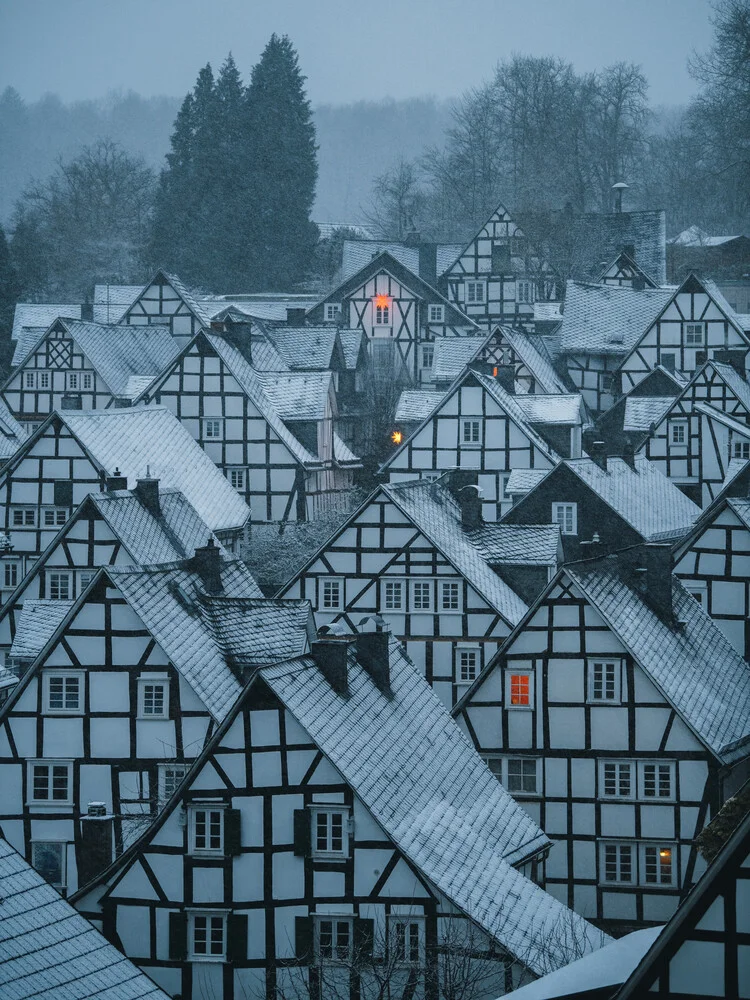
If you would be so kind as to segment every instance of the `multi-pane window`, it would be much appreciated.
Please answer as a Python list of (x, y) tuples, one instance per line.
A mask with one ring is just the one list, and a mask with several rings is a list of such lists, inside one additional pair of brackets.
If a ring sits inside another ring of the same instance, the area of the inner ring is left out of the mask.
[(403, 610), (404, 603), (403, 596), (404, 585), (402, 581), (384, 581), (383, 586), (383, 607), (385, 611)]
[(462, 444), (467, 445), (477, 445), (481, 444), (481, 419), (462, 419), (461, 440)]
[(743, 459), (745, 460), (750, 459), (750, 440), (735, 439), (733, 443), (733, 457)]
[(387, 304), (376, 304), (375, 311), (375, 325), (390, 325), (390, 306)]
[(485, 282), (481, 281), (468, 281), (466, 284), (466, 298), (467, 304), (483, 304), (485, 301)]
[(186, 764), (159, 764), (158, 781), (159, 779), (159, 799), (163, 802), (170, 798), (186, 774)]
[(346, 809), (328, 808), (314, 808), (312, 815), (313, 856), (318, 857), (345, 857), (348, 852), (348, 813)]
[(49, 390), (51, 384), (51, 380), (50, 373), (42, 371), (38, 373), (38, 379), (37, 384), (39, 389), (44, 390)]
[(325, 304), (324, 311), (324, 317), (326, 321), (335, 321), (341, 313), (341, 303), (330, 302)]
[(479, 649), (468, 647), (457, 647), (457, 683), (471, 683), (476, 679), (479, 669)]
[(69, 372), (66, 377), (67, 389), (71, 391), (90, 391), (93, 386), (93, 375), (90, 373), (76, 372)]
[(322, 610), (341, 610), (343, 601), (343, 581), (339, 578), (325, 578), (320, 582), (321, 590), (321, 598), (320, 603)]
[(36, 388), (36, 373), (32, 371), (24, 372), (24, 388), (28, 390), (32, 390)]
[(246, 487), (246, 470), (243, 468), (230, 468), (228, 471), (228, 477), (230, 484), (234, 489), (244, 491)]
[(199, 959), (222, 960), (226, 957), (226, 914), (213, 914), (191, 913), (190, 918), (190, 957)]
[(59, 527), (66, 524), (68, 517), (68, 509), (60, 507), (47, 507), (42, 509), (42, 516), (44, 527)]
[(69, 571), (53, 571), (48, 573), (48, 597), (52, 600), (70, 600), (72, 597), (72, 573)]
[(29, 761), (28, 794), (30, 803), (39, 804), (43, 803), (65, 805), (71, 802), (71, 763), (60, 761)]
[(441, 581), (440, 586), (440, 607), (441, 611), (460, 611), (460, 600), (459, 583), (451, 581)]
[(604, 796), (615, 798), (632, 798), (635, 792), (634, 771), (634, 764), (630, 762), (611, 761), (602, 763), (600, 773), (601, 789)]
[(315, 948), (316, 958), (322, 962), (337, 962), (344, 963), (351, 960), (353, 953), (353, 917), (329, 915), (330, 916), (316, 916), (314, 921), (315, 933)]
[(620, 702), (620, 686), (621, 666), (620, 661), (601, 661), (597, 660), (589, 662), (589, 701), (610, 703), (614, 704)]
[(19, 560), (7, 560), (3, 562), (3, 585), (5, 589), (16, 588), (19, 578)]
[(49, 883), (57, 888), (61, 889), (66, 886), (66, 844), (61, 841), (34, 841), (32, 845), (32, 865), (41, 876)]
[(532, 679), (531, 674), (510, 672), (507, 677), (507, 702), (510, 707), (521, 708), (530, 708), (532, 704)]
[(622, 842), (618, 843), (604, 842), (600, 849), (600, 880), (605, 883), (617, 884), (670, 887), (676, 885), (676, 850), (673, 844), (633, 842)]
[(505, 784), (507, 791), (513, 794), (538, 794), (538, 761), (533, 758), (523, 758), (507, 758), (506, 763), (506, 771)]
[(203, 435), (205, 439), (216, 440), (222, 438), (222, 420), (218, 419), (203, 419)]
[(220, 808), (200, 805), (191, 805), (189, 809), (190, 827), (190, 853), (197, 852), (223, 854), (224, 848), (224, 828), (223, 824), (224, 810)]
[(400, 965), (420, 965), (424, 959), (424, 921), (416, 918), (389, 916), (390, 940), (394, 962)]
[(688, 421), (680, 419), (674, 420), (668, 422), (670, 444), (678, 446), (686, 446), (688, 439)]
[(641, 882), (646, 885), (673, 885), (675, 880), (674, 861), (674, 848), (670, 845), (642, 844), (641, 849), (641, 870), (640, 874)]
[(632, 884), (635, 880), (635, 844), (605, 843), (602, 847), (602, 881), (606, 883), (621, 884)]
[(427, 612), (432, 610), (432, 599), (433, 585), (431, 581), (417, 581), (412, 583), (412, 598), (411, 607), (412, 611), (418, 611)]
[(138, 677), (138, 717), (144, 719), (163, 719), (168, 717), (168, 679), (164, 678), (142, 677)]
[(701, 322), (696, 323), (685, 323), (685, 343), (687, 347), (703, 346), (704, 340), (705, 324)]
[(16, 507), (12, 509), (12, 523), (14, 527), (33, 527), (36, 523), (36, 508), (26, 508)]
[(76, 713), (83, 710), (83, 673), (55, 672), (44, 671), (44, 694), (45, 710), (50, 713)]
[(518, 280), (516, 284), (517, 294), (517, 301), (520, 303), (533, 303), (535, 299), (534, 290), (534, 283), (529, 280)]
[(444, 323), (444, 306), (441, 304), (430, 304), (428, 308), (428, 323)]
[(573, 535), (577, 534), (577, 503), (556, 502), (552, 504), (552, 522), (557, 523), (560, 527), (561, 533), (567, 535)]
[(430, 343), (422, 345), (422, 368), (431, 368), (434, 361), (434, 345)]
[(674, 765), (670, 763), (658, 763), (644, 762), (639, 765), (641, 782), (640, 794), (643, 799), (671, 799), (673, 795), (673, 783)]
[(79, 594), (83, 592), (93, 579), (97, 572), (94, 568), (89, 570), (82, 570), (79, 574)]

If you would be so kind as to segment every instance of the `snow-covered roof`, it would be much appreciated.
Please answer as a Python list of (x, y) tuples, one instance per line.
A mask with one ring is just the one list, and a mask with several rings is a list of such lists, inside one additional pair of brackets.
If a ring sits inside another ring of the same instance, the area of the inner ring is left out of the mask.
[(287, 367), (293, 370), (304, 370), (317, 371), (331, 369), (337, 338), (336, 327), (329, 325), (318, 327), (303, 327), (299, 328), (285, 327), (268, 328), (267, 335), (278, 353), (283, 359)]
[(412, 422), (425, 420), (435, 407), (443, 398), (446, 393), (432, 389), (425, 388), (421, 389), (404, 389), (399, 398), (396, 410), (395, 418), (397, 422)]
[(734, 434), (746, 438), (750, 438), (750, 425), (744, 423), (732, 417), (722, 410), (703, 402), (697, 402), (693, 405), (695, 411), (721, 424), (730, 430)]
[(134, 326), (65, 321), (64, 325), (72, 338), (76, 342), (107, 386), (115, 396), (132, 398), (137, 392), (138, 385), (146, 386), (176, 358), (180, 349), (178, 343), (170, 333), (168, 326)]
[(562, 303), (558, 301), (536, 301), (534, 304), (534, 322), (559, 322), (562, 318), (561, 307)]
[(39, 600), (26, 600), (16, 624), (16, 630), (11, 648), (8, 654), (10, 658), (36, 658), (74, 605), (72, 601), (41, 599)]
[(339, 466), (346, 467), (361, 467), (362, 461), (359, 456), (355, 455), (335, 430), (333, 433), (333, 451), (334, 459)]
[(240, 314), (252, 319), (282, 322), (286, 322), (289, 309), (309, 309), (317, 302), (315, 297), (303, 294), (271, 293), (263, 293), (206, 297), (202, 297), (198, 300), (202, 312), (211, 319), (219, 318), (226, 311), (231, 308)]
[(700, 283), (718, 306), (732, 323), (738, 331), (744, 334), (746, 329), (740, 316), (729, 303), (724, 294), (713, 279), (701, 278)]
[(482, 527), (471, 532), (468, 537), (488, 563), (495, 564), (550, 566), (556, 567), (561, 548), (561, 538), (559, 524), (515, 525), (495, 523), (487, 523)]
[(717, 372), (740, 401), (750, 413), (750, 383), (732, 366), (712, 360), (707, 363)]
[(204, 328), (210, 326), (211, 314), (209, 310), (203, 308), (203, 304), (199, 297), (190, 292), (179, 277), (175, 274), (166, 272), (158, 272), (157, 277), (162, 274), (169, 282), (188, 308)]
[(27, 439), (27, 429), (19, 423), (5, 402), (0, 397), (0, 462), (10, 458)]
[(349, 329), (339, 330), (339, 336), (345, 359), (346, 366), (348, 370), (355, 370), (359, 359), (365, 337), (364, 331), (360, 329), (352, 330)]
[[(419, 276), (419, 248), (401, 243), (384, 240), (363, 240), (359, 241), (345, 240), (342, 247), (341, 281), (347, 280), (379, 254), (385, 251), (410, 270)], [(436, 273), (439, 277), (453, 264), (464, 248), (462, 244), (439, 244), (436, 249)]]
[(433, 381), (448, 382), (453, 382), (476, 356), (486, 342), (488, 337), (441, 337), (435, 339), (432, 372)]
[(7, 1000), (84, 1000), (95, 997), (99, 1000), (168, 1000), (167, 995), (115, 947), (111, 944), (49, 884), (0, 836), (0, 884), (3, 890), (0, 905), (0, 994)]
[(179, 489), (198, 514), (213, 531), (234, 530), (244, 526), (250, 515), (247, 505), (221, 472), (175, 416), (162, 405), (91, 411), (64, 411), (57, 416), (66, 424), (99, 466), (111, 476), (117, 467), (132, 487), (150, 469), (150, 475), (159, 479), (163, 486)]
[(502, 327), (503, 338), (518, 356), (539, 384), (544, 393), (567, 393), (569, 388), (555, 369), (547, 345), (547, 338), (529, 335), (524, 330)]
[(730, 241), (740, 238), (739, 235), (729, 236), (710, 236), (706, 232), (696, 225), (692, 225), (667, 241), (669, 243), (676, 246), (690, 247), (711, 246), (718, 246)]
[(313, 371), (309, 372), (258, 372), (257, 377), (266, 395), (277, 414), (285, 421), (319, 421), (331, 415), (330, 397), (333, 391), (333, 374), (329, 371)]
[(622, 431), (635, 432), (648, 432), (652, 424), (658, 424), (675, 402), (675, 396), (666, 397), (628, 396), (625, 402), (625, 408)]
[(93, 313), (93, 320), (98, 323), (111, 324), (118, 323), (129, 307), (141, 293), (143, 289), (143, 285), (128, 285), (96, 284), (94, 288)]
[(648, 288), (636, 290), (629, 287), (568, 281), (561, 327), (561, 346), (564, 353), (586, 353), (623, 356), (628, 353), (666, 305), (675, 292), (672, 288)]
[(16, 344), (11, 364), (14, 368), (23, 361), (31, 349), (55, 320), (60, 317), (80, 319), (82, 306), (77, 304), (18, 303), (15, 308), (11, 339)]
[(524, 495), (534, 488), (551, 470), (547, 469), (512, 469), (506, 484), (506, 494), (509, 496), (519, 496)]
[(734, 745), (750, 740), (750, 666), (733, 647), (720, 629), (676, 577), (672, 577), (672, 607), (677, 626), (666, 623), (623, 579), (618, 567), (617, 556), (604, 559), (567, 565), (566, 571), (581, 588), (586, 596), (670, 703), (706, 746), (726, 762), (746, 756), (750, 746), (736, 750)]
[(584, 419), (582, 397), (578, 394), (557, 394), (516, 394), (515, 400), (529, 422), (534, 424), (563, 425), (581, 425)]
[[(494, 377), (475, 371), (470, 372), (497, 403), (540, 451), (552, 460), (559, 458), (548, 442), (544, 440), (534, 428), (521, 400), (533, 400), (529, 407), (531, 412), (535, 412), (533, 402), (534, 396), (508, 393)], [(555, 410), (556, 400), (567, 400), (562, 405), (569, 410), (576, 407), (580, 408), (580, 396), (557, 396), (543, 397), (547, 402), (539, 404), (539, 412), (547, 412), (548, 416)]]

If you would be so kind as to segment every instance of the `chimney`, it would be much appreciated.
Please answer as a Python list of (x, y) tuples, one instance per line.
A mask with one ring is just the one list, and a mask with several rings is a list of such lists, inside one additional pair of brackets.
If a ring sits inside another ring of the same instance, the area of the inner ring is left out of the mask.
[(90, 322), (94, 320), (93, 311), (93, 303), (87, 301), (81, 304), (81, 320), (84, 322)]
[(105, 802), (89, 802), (86, 815), (81, 816), (81, 850), (78, 857), (78, 874), (79, 884), (84, 885), (107, 868), (113, 860), (113, 815), (108, 812)]
[(194, 557), (190, 560), (191, 568), (200, 576), (206, 590), (210, 593), (218, 593), (222, 591), (221, 570), (221, 560), (219, 547), (214, 542), (213, 538), (209, 537), (207, 545), (195, 549)]
[(741, 350), (731, 350), (722, 349), (713, 351), (713, 360), (730, 366), (741, 376), (743, 380), (746, 380), (745, 365), (745, 352)]
[(134, 492), (136, 496), (144, 508), (150, 512), (155, 517), (161, 517), (161, 511), (159, 493), (159, 480), (150, 477), (148, 466), (146, 477), (137, 480)]
[(589, 559), (599, 558), (603, 553), (603, 547), (601, 542), (601, 538), (598, 532), (595, 532), (590, 540), (583, 540), (579, 542), (580, 546), (582, 558)]
[(623, 192), (628, 189), (629, 186), (623, 182), (618, 182), (613, 184), (611, 189), (614, 193), (615, 199), (615, 203), (614, 210), (616, 214), (622, 214), (622, 200)]
[(433, 243), (420, 243), (418, 250), (419, 258), (418, 272), (421, 279), (436, 288), (437, 283), (437, 244)]
[(643, 276), (639, 274), (635, 274), (632, 280), (632, 286), (633, 290), (639, 291), (643, 291), (645, 288), (645, 280)]
[[(374, 616), (376, 623), (375, 631), (358, 632), (356, 636), (356, 653), (357, 659), (371, 677), (379, 690), (387, 694), (391, 694), (390, 683), (389, 643), (390, 633), (383, 628), (383, 623), (379, 616)], [(361, 620), (360, 625), (367, 621), (366, 618)]]
[(482, 509), (482, 503), (478, 485), (469, 484), (459, 490), (456, 497), (460, 506), (462, 527), (466, 531), (473, 531), (483, 526)]
[(672, 575), (673, 557), (671, 545), (652, 543), (648, 543), (643, 546), (644, 560), (642, 593), (647, 602), (660, 617), (667, 622), (671, 622), (673, 618), (672, 591)]
[(406, 246), (417, 247), (421, 245), (421, 233), (413, 225), (405, 235), (403, 241)]
[(590, 450), (590, 456), (595, 463), (603, 470), (607, 472), (608, 464), (607, 447), (605, 442), (601, 440), (596, 440), (592, 442)]
[(304, 308), (292, 307), (287, 307), (286, 312), (286, 325), (292, 327), (301, 327), (305, 325), (305, 319), (306, 311)]
[(335, 692), (343, 695), (348, 693), (348, 650), (351, 641), (347, 638), (320, 637), (311, 643), (311, 654), (317, 668), (325, 677)]
[(123, 490), (127, 490), (127, 477), (123, 477), (118, 467), (116, 467), (113, 475), (106, 478), (107, 491)]
[(453, 496), (458, 500), (459, 494), (464, 487), (468, 485), (478, 486), (478, 473), (474, 470), (467, 470), (454, 468), (447, 473), (443, 481)]
[(508, 394), (515, 394), (515, 375), (516, 373), (514, 365), (498, 365), (493, 367), (493, 374), (500, 385)]
[(636, 258), (636, 249), (634, 244), (626, 244), (622, 246), (622, 253), (626, 254), (631, 260), (635, 262)]

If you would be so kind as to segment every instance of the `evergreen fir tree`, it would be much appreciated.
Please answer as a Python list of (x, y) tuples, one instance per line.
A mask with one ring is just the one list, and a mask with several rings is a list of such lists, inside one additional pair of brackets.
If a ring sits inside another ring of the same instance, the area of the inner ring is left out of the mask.
[(15, 306), (21, 295), (21, 286), (15, 269), (12, 262), (9, 248), (4, 229), (0, 225), (0, 376), (5, 377), (9, 371), (12, 353), (11, 348), (11, 333)]

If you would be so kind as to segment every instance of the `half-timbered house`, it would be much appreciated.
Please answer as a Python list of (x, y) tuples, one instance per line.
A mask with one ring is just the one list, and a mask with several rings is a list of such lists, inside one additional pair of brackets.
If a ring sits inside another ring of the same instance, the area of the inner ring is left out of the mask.
[(81, 304), (16, 303), (11, 338), (13, 349), (11, 367), (15, 367), (24, 360), (33, 346), (57, 318), (62, 317), (78, 320), (83, 318)]
[(384, 632), (359, 634), (355, 644), (330, 638), (313, 644), (312, 655), (260, 669), (155, 824), (114, 866), (75, 897), (76, 908), (101, 924), (129, 957), (169, 993), (190, 1000), (235, 1000), (248, 996), (369, 996), (378, 988), (432, 1000), (450, 995), (441, 985), (453, 957), (462, 952), (490, 964), (472, 996), (492, 998), (527, 977), (557, 967), (580, 948), (584, 953), (606, 943), (607, 937), (549, 896), (528, 877), (549, 843), (543, 833), (493, 778), (395, 641)]
[(566, 565), (506, 642), (501, 651), (453, 712), (508, 789), (518, 796), (556, 844), (547, 860), (545, 888), (590, 918), (620, 929), (667, 920), (702, 870), (694, 839), (725, 798), (746, 777), (750, 747), (750, 668), (686, 589), (671, 574), (670, 547), (649, 545), (609, 557)]
[(597, 459), (583, 458), (561, 462), (549, 474), (527, 484), (527, 488), (503, 518), (505, 524), (559, 524), (566, 561), (596, 554), (595, 550), (608, 553), (643, 542), (666, 538), (676, 540), (687, 533), (700, 516), (701, 510), (648, 460), (640, 456), (629, 461), (600, 454)]
[(750, 338), (738, 316), (728, 303), (714, 282), (690, 274), (677, 289), (671, 289), (668, 301), (663, 304), (622, 358), (618, 368), (618, 378), (622, 391), (626, 392), (658, 364), (672, 368), (690, 377), (708, 360), (719, 356), (719, 360), (730, 360), (745, 373), (749, 370)]
[(640, 267), (634, 259), (634, 247), (628, 247), (628, 250), (623, 250), (608, 264), (603, 269), (599, 279), (601, 283), (609, 285), (624, 286), (633, 288), (644, 287), (657, 288), (657, 282)]
[(209, 329), (211, 325), (211, 316), (203, 307), (198, 299), (192, 295), (176, 275), (159, 270), (124, 311), (118, 323), (129, 326), (142, 326), (149, 325), (168, 326), (171, 334), (182, 345), (193, 338), (200, 329)]
[(447, 300), (440, 292), (387, 253), (381, 253), (330, 293), (306, 314), (310, 323), (333, 322), (349, 329), (360, 329), (366, 335), (374, 376), (381, 379), (417, 383), (429, 381), (432, 370), (435, 340), (439, 337), (465, 336), (477, 332), (477, 325), (463, 313), (458, 305)]
[(669, 371), (661, 366), (657, 366), (626, 394), (622, 395), (611, 407), (599, 416), (589, 434), (590, 441), (599, 440), (605, 443), (609, 455), (623, 455), (637, 452), (656, 425), (688, 383), (678, 372)]
[(28, 433), (28, 427), (19, 422), (4, 402), (0, 398), (0, 470), (10, 458), (11, 458), (27, 439)]
[(551, 469), (561, 458), (581, 455), (581, 430), (584, 418), (580, 395), (536, 395), (515, 393), (514, 370), (510, 367), (497, 369), (497, 377), (474, 368), (468, 370), (441, 399), (433, 410), (385, 462), (381, 470), (393, 483), (418, 478), (435, 478), (453, 468), (477, 470), (483, 501), (484, 520), (496, 520), (511, 503), (504, 492), (508, 477), (513, 469)]
[(157, 406), (126, 409), (53, 413), (13, 456), (0, 473), (0, 503), (4, 519), (2, 527), (13, 547), (14, 556), (24, 558), (23, 572), (45, 550), (77, 506), (90, 492), (98, 492), (108, 477), (120, 480), (123, 489), (149, 474), (160, 481), (163, 487), (177, 487), (226, 547), (234, 549), (243, 544), (250, 511), (242, 498), (168, 410)]
[[(86, 589), (50, 631), (44, 646), (12, 692), (0, 715), (0, 824), (8, 840), (34, 864), (38, 853), (55, 853), (62, 878), (58, 887), (71, 891), (108, 865), (151, 821), (239, 695), (246, 675), (260, 665), (306, 652), (313, 627), (309, 604), (265, 600), (242, 561), (221, 559), (218, 547), (210, 544), (197, 549), (191, 559), (155, 567), (101, 567)], [(101, 811), (108, 821), (96, 824), (80, 820)]]
[(393, 632), (405, 643), (408, 654), (446, 705), (451, 706), (473, 680), (526, 610), (527, 603), (541, 591), (556, 569), (561, 550), (558, 526), (508, 527), (483, 523), (475, 473), (452, 473), (437, 482), (419, 481), (381, 486), (339, 529), (280, 592), (281, 597), (311, 600), (319, 624), (337, 624), (352, 632), (364, 615), (379, 615), (388, 622)]
[(697, 503), (703, 506), (710, 504), (720, 491), (729, 470), (730, 461), (750, 459), (750, 383), (731, 365), (710, 359), (694, 376), (672, 403), (653, 421), (648, 434), (641, 439), (640, 451)]
[(57, 319), (39, 338), (0, 389), (0, 397), (19, 420), (35, 429), (54, 410), (84, 410), (131, 406), (133, 400), (177, 355), (179, 348), (166, 326), (132, 330), (112, 325)]
[(331, 372), (296, 372), (257, 370), (238, 347), (222, 336), (201, 332), (186, 346), (170, 368), (151, 385), (140, 401), (167, 407), (220, 470), (241, 500), (251, 508), (253, 522), (307, 520), (330, 504), (338, 492), (352, 487), (352, 471), (360, 462), (334, 430), (337, 408)]

